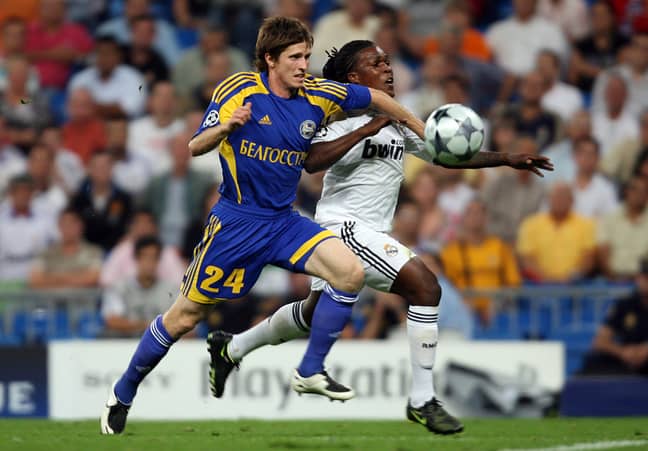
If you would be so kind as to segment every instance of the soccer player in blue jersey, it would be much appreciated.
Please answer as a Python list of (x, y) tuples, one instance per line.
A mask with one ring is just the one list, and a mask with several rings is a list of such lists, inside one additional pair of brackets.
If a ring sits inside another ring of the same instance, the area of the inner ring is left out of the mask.
[[(125, 372), (113, 385), (101, 417), (101, 432), (105, 434), (121, 433), (125, 427), (127, 415), (140, 383), (165, 355), (172, 344), (196, 326), (214, 303), (244, 296), (250, 289), (267, 263), (293, 271), (311, 274), (327, 282), (313, 314), (309, 345), (298, 370), (305, 385), (312, 387), (313, 393), (350, 391), (333, 380), (323, 370), (324, 358), (349, 318), (352, 306), (364, 281), (364, 272), (358, 259), (334, 234), (295, 212), (291, 206), (311, 141), (319, 125), (338, 112), (366, 108), (372, 106), (412, 129), (419, 137), (423, 136), (424, 124), (385, 93), (368, 87), (315, 78), (306, 73), (313, 40), (307, 28), (297, 19), (275, 17), (266, 20), (259, 31), (256, 47), (256, 65), (259, 72), (236, 73), (216, 87), (200, 128), (188, 144), (193, 156), (206, 153), (218, 147), (223, 169), (223, 181), (220, 200), (213, 208), (205, 226), (204, 235), (184, 276), (180, 295), (166, 313), (157, 317), (144, 334)], [(212, 357), (210, 379), (212, 390), (222, 376), (215, 365), (227, 337), (212, 334), (208, 340)], [(298, 319), (303, 313), (295, 310)]]

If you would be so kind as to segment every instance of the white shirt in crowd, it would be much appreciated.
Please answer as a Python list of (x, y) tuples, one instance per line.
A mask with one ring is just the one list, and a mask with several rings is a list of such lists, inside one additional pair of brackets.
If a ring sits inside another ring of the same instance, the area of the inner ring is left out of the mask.
[(618, 118), (614, 119), (610, 118), (605, 112), (595, 112), (592, 116), (592, 134), (597, 140), (600, 146), (601, 158), (614, 149), (617, 145), (626, 140), (639, 137), (639, 125), (635, 116), (625, 110)]
[(515, 75), (523, 75), (534, 69), (538, 53), (545, 48), (555, 51), (563, 58), (567, 55), (567, 42), (560, 27), (540, 16), (536, 16), (523, 23), (514, 17), (497, 22), (490, 27), (486, 34), (487, 41), (494, 53), (497, 64), (501, 67)]
[(147, 116), (134, 120), (129, 125), (127, 147), (133, 156), (146, 161), (153, 174), (158, 174), (166, 171), (170, 169), (172, 163), (170, 153), (170, 140), (184, 129), (184, 123), (181, 119), (177, 119), (166, 126), (161, 126), (157, 124), (152, 116)]
[(592, 113), (604, 112), (606, 110), (605, 89), (608, 80), (612, 72), (621, 75), (626, 82), (628, 90), (626, 108), (628, 112), (637, 117), (648, 107), (648, 70), (643, 75), (636, 77), (628, 66), (624, 65), (619, 65), (602, 72), (597, 76), (592, 93), (592, 105), (591, 109)]
[(550, 21), (559, 25), (562, 29), (564, 33), (572, 39), (576, 40), (584, 38), (590, 30), (590, 23), (587, 2), (584, 0), (539, 0), (537, 7), (538, 14)]
[[(322, 195), (317, 205), (315, 220), (325, 226), (341, 223), (346, 220), (354, 220), (378, 232), (390, 232), (399, 191), (403, 178), (403, 158), (405, 153), (412, 153), (424, 159), (431, 159), (424, 149), (424, 144), (413, 132), (401, 125), (391, 125), (381, 129), (378, 133), (359, 142), (328, 170), (324, 177)], [(318, 131), (312, 143), (332, 141), (361, 127), (371, 120), (372, 116), (367, 114), (331, 123)]]
[(574, 201), (574, 211), (584, 216), (595, 219), (601, 219), (605, 216), (615, 211), (619, 206), (616, 190), (612, 182), (599, 174), (595, 174), (587, 187), (581, 189), (575, 185), (573, 187)]
[(583, 99), (578, 88), (557, 80), (550, 89), (546, 91), (541, 100), (541, 104), (544, 109), (559, 116), (561, 120), (565, 122), (570, 120), (575, 113), (583, 109)]
[(70, 92), (80, 87), (88, 89), (97, 104), (105, 104), (116, 103), (131, 117), (137, 116), (143, 112), (147, 96), (147, 92), (145, 82), (142, 76), (137, 70), (125, 65), (119, 65), (113, 71), (108, 79), (104, 80), (99, 76), (98, 70), (94, 67), (90, 67), (78, 73), (71, 80), (67, 91)]
[(0, 199), (8, 187), (12, 178), (22, 173), (26, 172), (26, 159), (18, 150), (8, 145), (6, 145), (0, 149)]

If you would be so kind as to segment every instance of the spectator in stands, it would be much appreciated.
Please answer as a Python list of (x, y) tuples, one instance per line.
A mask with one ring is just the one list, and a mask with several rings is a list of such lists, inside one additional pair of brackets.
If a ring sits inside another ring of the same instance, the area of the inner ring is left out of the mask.
[[(220, 160), (220, 158), (215, 158), (214, 153), (207, 153), (200, 156), (192, 157), (190, 166), (191, 168), (207, 174), (211, 179), (214, 184), (219, 185), (222, 183), (222, 170)], [(192, 132), (198, 129), (203, 121), (204, 111), (202, 110), (193, 110), (188, 112), (184, 115), (185, 125), (185, 130)]]
[[(192, 260), (195, 247), (199, 244), (204, 235), (204, 225), (206, 222), (213, 207), (220, 198), (220, 193), (217, 185), (211, 185), (211, 187), (205, 194), (205, 196), (202, 202), (202, 216), (193, 220), (186, 228), (182, 244), (180, 251), (181, 256), (188, 262)], [(304, 297), (305, 298), (310, 293), (310, 281)]]
[(567, 124), (565, 138), (549, 147), (543, 154), (550, 159), (554, 164), (554, 171), (545, 173), (545, 181), (549, 183), (560, 180), (572, 183), (575, 181), (576, 173), (576, 165), (574, 155), (574, 151), (575, 143), (580, 140), (591, 137), (592, 133), (591, 131), (592, 127), (590, 113), (584, 110), (581, 110), (573, 115)]
[(402, 199), (397, 205), (394, 216), (392, 234), (395, 237), (408, 248), (415, 248), (419, 242), (419, 227), (421, 223), (421, 209), (417, 203), (407, 199)]
[(30, 269), (37, 255), (56, 239), (55, 225), (51, 217), (38, 215), (33, 211), (31, 203), (34, 192), (34, 182), (28, 175), (18, 175), (10, 180), (8, 202), (4, 208), (0, 209), (0, 282), (26, 283)]
[(639, 134), (639, 129), (636, 118), (628, 109), (628, 95), (627, 84), (623, 76), (616, 74), (612, 74), (608, 77), (605, 89), (605, 109), (602, 111), (595, 111), (592, 116), (593, 134), (601, 146), (601, 153), (604, 157), (614, 149), (618, 144), (627, 139), (636, 138)]
[(149, 160), (145, 158), (140, 154), (133, 152), (127, 147), (129, 128), (129, 124), (127, 120), (123, 119), (114, 119), (106, 121), (106, 128), (108, 137), (105, 150), (110, 153), (114, 160), (113, 173), (113, 181), (116, 186), (135, 198), (142, 194), (149, 182), (152, 175), (152, 168)]
[(92, 38), (82, 25), (66, 21), (66, 8), (64, 0), (41, 0), (39, 20), (32, 22), (28, 27), (26, 48), (28, 57), (33, 61), (39, 73), (41, 86), (58, 90), (62, 90), (67, 82), (73, 65), (83, 59), (91, 52), (93, 45)]
[(604, 70), (616, 64), (618, 52), (627, 44), (627, 39), (617, 28), (613, 8), (608, 0), (596, 0), (591, 7), (590, 13), (591, 31), (589, 35), (576, 43), (572, 51), (568, 71), (568, 80), (584, 92), (591, 92), (596, 77)]
[(134, 117), (142, 112), (145, 102), (147, 90), (143, 77), (138, 71), (126, 65), (122, 64), (123, 56), (118, 42), (112, 37), (99, 37), (96, 42), (96, 59), (93, 65), (76, 74), (71, 80), (68, 88), (70, 92), (77, 88), (83, 87), (89, 91), (97, 105), (97, 111), (101, 117), (107, 118), (124, 117)]
[(648, 181), (648, 151), (646, 149), (638, 156), (634, 171), (634, 175)]
[(62, 127), (62, 138), (64, 147), (69, 149), (73, 152), (80, 158), (85, 166), (88, 162), (93, 154), (105, 148), (107, 139), (104, 120), (97, 114), (95, 102), (90, 91), (87, 88), (81, 87), (70, 90), (67, 100), (67, 120)]
[(533, 71), (526, 74), (521, 81), (519, 91), (520, 102), (506, 106), (499, 110), (496, 114), (504, 116), (514, 121), (517, 133), (532, 136), (536, 139), (536, 140), (541, 151), (550, 145), (558, 138), (559, 128), (559, 118), (542, 107), (541, 101), (542, 101), (545, 86), (543, 76), (537, 71)]
[(639, 273), (635, 276), (636, 290), (630, 297), (617, 301), (611, 308), (603, 324), (599, 327), (593, 342), (592, 352), (586, 357), (581, 374), (603, 375), (622, 374), (640, 374), (648, 377), (648, 260), (643, 260), (640, 266)]
[(152, 179), (146, 191), (144, 198), (144, 205), (153, 213), (160, 228), (161, 239), (164, 244), (181, 247), (185, 231), (190, 223), (196, 219), (202, 217), (202, 202), (211, 185), (209, 177), (202, 173), (190, 169), (189, 164), (191, 155), (187, 148), (187, 143), (191, 137), (191, 132), (186, 132), (176, 135), (171, 142), (172, 166), (170, 170)]
[(433, 111), (444, 103), (444, 96), (441, 84), (442, 81), (448, 73), (446, 67), (446, 58), (440, 55), (431, 55), (426, 57), (420, 70), (421, 79), (421, 83), (419, 87), (409, 92), (402, 95), (399, 100), (404, 106), (410, 110), (420, 118), (425, 120), (429, 115)]
[[(11, 17), (2, 22), (0, 34), (0, 92), (7, 88), (7, 73), (5, 63), (8, 59), (14, 56), (25, 56), (26, 34), (27, 27), (24, 20), (18, 17)], [(40, 86), (40, 83), (37, 70), (32, 66), (29, 71), (27, 83), (27, 92), (31, 95), (37, 92)]]
[(65, 208), (58, 218), (59, 242), (48, 247), (45, 251), (41, 253), (32, 267), (29, 279), (29, 287), (42, 289), (53, 288), (85, 288), (97, 286), (102, 262), (102, 250), (97, 246), (90, 244), (83, 240), (83, 222), (78, 212), (71, 208)]
[(26, 160), (23, 154), (14, 146), (9, 142), (6, 127), (6, 121), (3, 115), (0, 113), (0, 200), (9, 184), (9, 181), (15, 176), (26, 171)]
[(631, 279), (638, 271), (640, 260), (648, 255), (648, 211), (646, 207), (648, 202), (648, 181), (636, 176), (628, 182), (624, 191), (624, 200), (622, 208), (604, 218), (599, 229), (598, 241), (600, 262), (604, 273), (610, 278), (625, 280)]
[(178, 100), (173, 85), (166, 80), (155, 84), (152, 88), (151, 94), (148, 100), (148, 115), (133, 121), (129, 124), (127, 148), (136, 156), (146, 161), (154, 174), (159, 174), (169, 169), (171, 165), (170, 140), (184, 129), (183, 120), (176, 118), (177, 104)]
[(541, 106), (547, 111), (555, 114), (560, 117), (562, 121), (568, 121), (577, 112), (584, 108), (582, 94), (573, 86), (560, 81), (561, 63), (559, 56), (551, 50), (543, 50), (538, 54), (537, 69), (543, 79), (545, 87), (541, 102)]
[[(6, 70), (7, 82), (5, 89), (0, 92), (0, 111), (4, 116), (10, 128), (22, 130), (32, 127), (40, 131), (48, 122), (50, 117), (48, 101), (46, 97), (41, 95), (32, 95), (29, 90), (28, 84), (30, 68), (29, 62), (25, 56), (16, 55), (8, 58), (4, 64)], [(24, 142), (26, 146), (32, 143)]]
[(374, 4), (373, 0), (344, 0), (342, 9), (329, 12), (318, 20), (313, 29), (314, 44), (312, 50), (309, 70), (316, 74), (321, 74), (321, 70), (327, 59), (326, 51), (334, 47), (340, 48), (346, 43), (353, 40), (372, 40), (381, 25), (378, 17), (373, 14)]
[(40, 143), (48, 149), (54, 155), (54, 172), (58, 182), (65, 192), (68, 197), (77, 191), (85, 175), (85, 170), (82, 160), (74, 153), (63, 146), (62, 142), (61, 129), (54, 126), (49, 126), (43, 130), (40, 139)]
[(377, 46), (389, 55), (390, 65), (393, 72), (394, 90), (397, 97), (412, 90), (415, 84), (417, 76), (407, 63), (407, 62), (400, 50), (396, 27), (394, 25), (388, 24), (380, 27), (373, 39)]
[[(514, 254), (510, 246), (496, 236), (487, 234), (487, 214), (485, 205), (482, 201), (474, 199), (469, 203), (463, 216), (459, 236), (448, 243), (441, 252), (441, 259), (445, 273), (456, 288), (490, 289), (519, 286), (521, 279)], [(482, 296), (471, 298), (469, 302), (472, 308), (477, 314), (483, 324), (490, 324), (495, 311), (491, 299)]]
[(617, 195), (615, 185), (598, 173), (597, 169), (599, 165), (600, 156), (599, 145), (593, 137), (586, 137), (575, 142), (574, 155), (577, 170), (573, 186), (574, 202), (574, 212), (597, 221), (617, 210), (618, 206)]
[(173, 83), (180, 97), (188, 96), (195, 88), (203, 83), (204, 79), (204, 70), (208, 54), (215, 51), (223, 51), (228, 53), (231, 65), (230, 74), (242, 71), (246, 71), (250, 70), (250, 63), (248, 57), (240, 50), (233, 46), (229, 45), (227, 31), (221, 27), (209, 26), (205, 26), (201, 29), (199, 44), (185, 51), (178, 62), (173, 69), (172, 77)]
[[(133, 25), (136, 18), (151, 13), (150, 0), (125, 0), (124, 16), (116, 17), (100, 25), (97, 31), (97, 36), (111, 36), (123, 45), (131, 43), (133, 39)], [(174, 27), (166, 21), (158, 18), (155, 23), (156, 34), (155, 32), (154, 47), (164, 58), (168, 66), (171, 67), (175, 65), (179, 58), (180, 50), (176, 37)]]
[(537, 9), (539, 15), (550, 21), (559, 25), (567, 37), (572, 41), (584, 38), (587, 34), (590, 27), (588, 13), (588, 7), (585, 0), (539, 0)]
[(60, 175), (57, 171), (54, 159), (54, 154), (49, 148), (42, 144), (36, 144), (30, 151), (28, 158), (27, 172), (33, 181), (35, 190), (32, 200), (32, 208), (39, 214), (51, 216), (54, 222), (60, 213), (66, 206), (68, 202), (67, 194), (62, 186), (63, 184)]
[(132, 40), (124, 49), (125, 58), (124, 63), (133, 67), (141, 73), (149, 89), (155, 82), (169, 80), (169, 68), (164, 59), (154, 47), (154, 41), (156, 34), (156, 21), (153, 15), (147, 14), (135, 17), (132, 21)]
[(592, 109), (594, 113), (605, 111), (607, 99), (606, 87), (611, 76), (621, 76), (625, 81), (628, 92), (625, 108), (627, 112), (635, 116), (641, 113), (648, 105), (648, 33), (633, 35), (631, 43), (623, 52), (623, 56), (620, 59), (620, 64), (614, 67), (600, 73), (596, 79), (594, 86), (592, 101)]
[(517, 249), (520, 256), (523, 273), (527, 279), (542, 282), (566, 283), (579, 280), (589, 275), (594, 267), (595, 259), (595, 225), (593, 221), (573, 212), (573, 197), (571, 186), (563, 182), (556, 182), (551, 188), (549, 200), (549, 211), (535, 214), (525, 219), (521, 224), (517, 242)]
[[(443, 242), (447, 237), (447, 230), (449, 226), (447, 216), (443, 209), (439, 206), (438, 197), (439, 191), (437, 178), (432, 168), (428, 167), (423, 167), (416, 176), (411, 185), (410, 190), (411, 196), (420, 211), (407, 213), (402, 220), (409, 219), (404, 224), (412, 224), (416, 234), (412, 238), (403, 240), (409, 234), (403, 234), (397, 233), (400, 241), (410, 248), (415, 248), (419, 242)], [(396, 217), (398, 217), (400, 211), (403, 207), (400, 202), (397, 207)], [(395, 221), (393, 226), (397, 227), (400, 221)]]
[[(492, 58), (492, 53), (486, 40), (482, 34), (476, 29), (471, 27), (471, 19), (470, 2), (463, 0), (453, 0), (447, 3), (441, 26), (440, 34), (452, 34), (458, 40), (458, 48), (455, 56), (485, 62), (489, 62)], [(422, 47), (418, 52), (416, 47), (409, 46), (415, 55), (427, 55), (434, 54), (441, 51), (441, 44), (438, 36), (428, 36), (421, 41)]]
[(70, 205), (80, 212), (85, 227), (85, 239), (92, 243), (101, 246), (106, 253), (117, 243), (124, 234), (132, 209), (132, 202), (130, 196), (115, 186), (112, 179), (112, 174), (114, 163), (113, 156), (105, 151), (93, 154), (88, 166), (88, 177), (82, 184), (80, 189), (71, 200)]
[[(526, 217), (539, 211), (544, 199), (545, 193), (544, 185), (538, 178), (528, 171), (518, 171), (503, 167), (500, 175), (489, 180), (485, 185), (481, 195), (486, 206), (488, 217), (488, 232), (497, 236), (509, 244), (515, 243), (519, 226)], [(515, 139), (507, 151), (512, 153), (519, 152), (533, 155), (538, 153), (538, 148), (535, 140), (529, 137), (522, 136)]]
[(603, 173), (619, 184), (624, 184), (628, 182), (635, 172), (635, 168), (641, 155), (647, 151), (648, 147), (648, 109), (640, 115), (639, 122), (639, 136), (627, 138), (623, 140), (610, 151), (601, 161), (601, 169)]
[(551, 49), (563, 59), (567, 56), (568, 46), (564, 35), (559, 26), (536, 14), (536, 0), (513, 0), (514, 16), (492, 24), (486, 34), (487, 41), (494, 54), (496, 63), (505, 70), (517, 76), (523, 76), (530, 72), (535, 66), (538, 53), (544, 49)]
[(206, 111), (211, 101), (215, 88), (232, 73), (230, 59), (228, 53), (224, 51), (213, 51), (208, 54), (206, 58), (204, 81), (199, 85), (194, 88), (191, 96), (187, 96), (185, 100), (186, 104), (184, 110), (197, 110)]
[(173, 282), (158, 277), (158, 270), (162, 249), (162, 244), (156, 236), (144, 236), (136, 241), (134, 250), (137, 268), (135, 277), (128, 279), (109, 288), (103, 297), (101, 311), (105, 324), (107, 336), (116, 337), (132, 337), (139, 336), (148, 326), (151, 318), (163, 313), (172, 301), (178, 290), (178, 285)]
[[(475, 195), (474, 190), (466, 183), (463, 170), (439, 169), (438, 173), (441, 177), (439, 181), (440, 190), (438, 199), (439, 205), (444, 212), (449, 223), (458, 225), (469, 203)], [(446, 236), (446, 238), (453, 238), (453, 236)], [(451, 230), (454, 235), (455, 230)]]
[[(134, 212), (130, 221), (127, 234), (110, 252), (102, 268), (100, 279), (100, 284), (104, 287), (116, 285), (136, 275), (136, 263), (134, 249), (136, 241), (143, 237), (153, 235), (158, 237), (158, 227), (151, 212), (140, 208)], [(163, 246), (158, 267), (158, 278), (180, 285), (186, 266), (180, 256), (177, 248), (170, 246)]]

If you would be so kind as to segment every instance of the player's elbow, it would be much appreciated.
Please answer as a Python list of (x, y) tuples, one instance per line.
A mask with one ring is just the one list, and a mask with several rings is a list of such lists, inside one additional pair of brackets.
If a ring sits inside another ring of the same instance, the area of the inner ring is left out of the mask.
[(307, 173), (312, 174), (317, 172), (320, 170), (318, 166), (314, 161), (307, 158), (304, 162), (303, 164), (303, 168)]
[(192, 156), (195, 156), (200, 154), (201, 152), (201, 148), (199, 144), (196, 139), (197, 138), (194, 138), (190, 140), (188, 144), (188, 148)]

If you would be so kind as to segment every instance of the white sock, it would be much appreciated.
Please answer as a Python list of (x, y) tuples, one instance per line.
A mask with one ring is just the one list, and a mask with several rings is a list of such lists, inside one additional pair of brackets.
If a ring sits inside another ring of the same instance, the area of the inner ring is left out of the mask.
[(275, 345), (298, 338), (309, 336), (309, 327), (307, 326), (302, 314), (302, 300), (288, 304), (282, 306), (272, 315), (253, 327), (239, 334), (234, 335), (228, 346), (227, 350), (230, 358), (236, 361), (240, 361), (245, 355), (258, 348), (265, 345)]
[(410, 402), (413, 407), (418, 408), (422, 406), (428, 401), (435, 397), (433, 381), (433, 373), (438, 337), (438, 307), (426, 306), (410, 306), (408, 310), (407, 323), (407, 333), (410, 346), (410, 355), (412, 370), (412, 381), (410, 395)]

